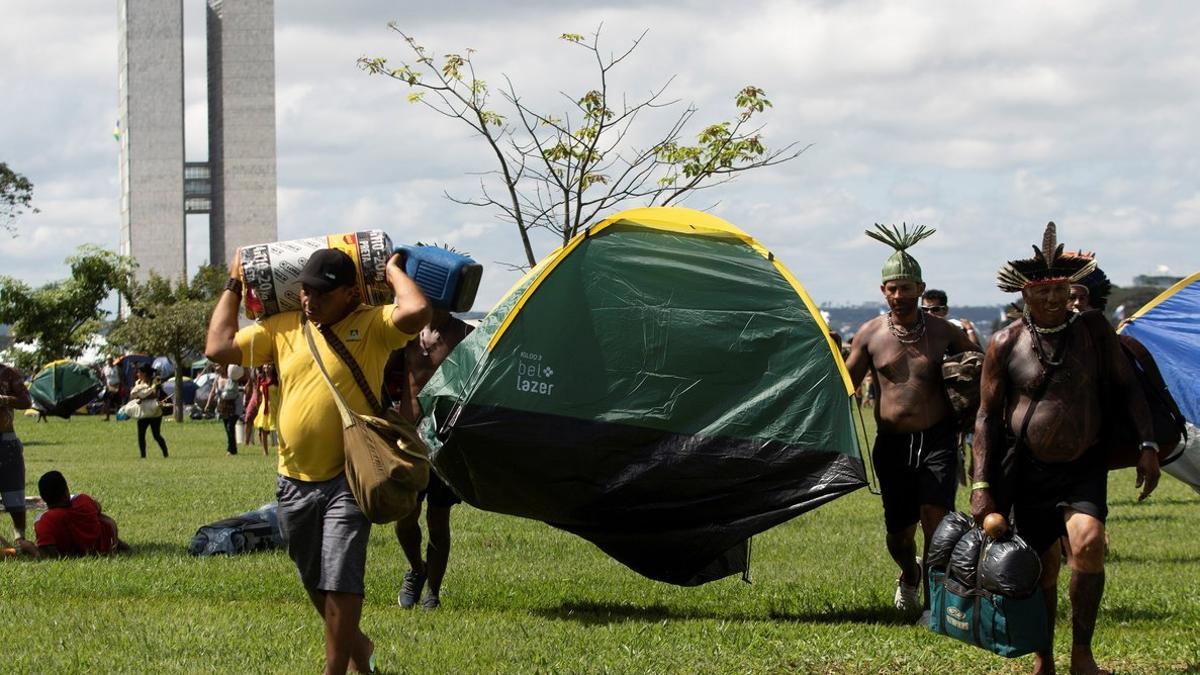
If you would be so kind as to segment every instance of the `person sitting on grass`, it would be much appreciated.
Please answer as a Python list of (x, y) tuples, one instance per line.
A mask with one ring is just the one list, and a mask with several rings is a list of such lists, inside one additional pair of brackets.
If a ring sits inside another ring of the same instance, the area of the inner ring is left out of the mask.
[(37, 557), (74, 557), (92, 554), (108, 554), (130, 550), (130, 546), (119, 539), (117, 523), (109, 516), (102, 513), (100, 505), (87, 494), (81, 493), (72, 497), (63, 474), (57, 471), (49, 471), (41, 476), (38, 483), (39, 493), (49, 509), (35, 523), (37, 543)]

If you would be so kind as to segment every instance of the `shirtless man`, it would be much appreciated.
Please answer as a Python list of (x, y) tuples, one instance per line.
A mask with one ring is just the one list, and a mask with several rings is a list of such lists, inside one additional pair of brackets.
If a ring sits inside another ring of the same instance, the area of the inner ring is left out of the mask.
[(13, 411), (27, 409), (32, 406), (30, 395), (19, 372), (5, 364), (0, 364), (0, 497), (12, 520), (16, 536), (16, 548), (24, 548), (26, 544), (25, 466), (23, 456), (23, 446), (14, 431)]
[(941, 365), (944, 354), (979, 350), (964, 332), (940, 317), (920, 311), (918, 304), (925, 287), (919, 264), (905, 250), (934, 232), (921, 227), (910, 233), (877, 225), (878, 231), (867, 234), (897, 249), (883, 266), (881, 289), (890, 311), (863, 324), (854, 337), (847, 366), (855, 388), (870, 372), (880, 393), (874, 414), (878, 429), (872, 456), (883, 499), (887, 550), (900, 569), (893, 603), (903, 612), (928, 608), (928, 588), (923, 606), (919, 593), (924, 577), (915, 544), (916, 527), (919, 521), (926, 545), (939, 522), (954, 505), (956, 488), (957, 428), (942, 382)]
[[(406, 517), (395, 524), (395, 533), (410, 567), (404, 575), (398, 601), (400, 608), (411, 609), (419, 603), (424, 610), (440, 608), (440, 590), (448, 565), (451, 546), (451, 508), (462, 501), (435, 472), (431, 470), (428, 488), (419, 494), (417, 507)], [(417, 396), (451, 352), (474, 329), (445, 310), (434, 309), (431, 324), (423, 328), (417, 338), (392, 354), (385, 370), (385, 388), (396, 410), (413, 424), (418, 424), (423, 416)], [(422, 557), (422, 532), (419, 522), (423, 502), (427, 502), (426, 521), (429, 539)], [(428, 590), (422, 598), (422, 589), (427, 582)]]
[[(1024, 317), (998, 332), (991, 341), (983, 368), (982, 399), (977, 421), (971, 506), (977, 522), (994, 511), (1007, 512), (1011, 492), (1015, 530), (1041, 555), (1043, 568), (1040, 584), (1044, 592), (1049, 623), (1053, 631), (1057, 600), (1057, 581), (1061, 560), (1060, 536), (1066, 535), (1070, 552), (1072, 623), (1071, 673), (1101, 673), (1093, 657), (1091, 643), (1104, 584), (1104, 523), (1107, 513), (1107, 474), (1105, 452), (1101, 370), (1107, 371), (1113, 410), (1127, 410), (1142, 442), (1136, 480), (1143, 500), (1156, 488), (1159, 468), (1147, 404), (1109, 325), (1099, 312), (1072, 313), (1069, 306), (1069, 286), (1095, 269), (1094, 259), (1061, 255), (1053, 222), (1034, 258), (1010, 262), (1000, 271), (1000, 288), (1008, 292), (1021, 292), (1027, 309)], [(1049, 651), (1036, 654), (1034, 673), (1054, 673), (1053, 653)], [(1005, 443), (1006, 431), (1018, 440), (1010, 455)], [(998, 490), (1003, 475), (1010, 491)]]

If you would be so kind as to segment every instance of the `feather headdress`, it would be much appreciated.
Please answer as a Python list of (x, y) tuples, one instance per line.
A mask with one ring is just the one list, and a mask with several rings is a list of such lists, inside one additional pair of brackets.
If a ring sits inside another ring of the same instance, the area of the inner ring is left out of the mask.
[(907, 249), (934, 234), (936, 230), (920, 225), (909, 231), (907, 224), (902, 222), (902, 227), (886, 226), (876, 223), (875, 230), (866, 230), (867, 236), (890, 246), (896, 251), (885, 263), (882, 269), (882, 283), (894, 280), (911, 280), (919, 283), (923, 282), (921, 268), (917, 260), (907, 253)]
[(1064, 282), (1075, 283), (1090, 274), (1096, 267), (1096, 260), (1085, 255), (1063, 254), (1064, 245), (1057, 242), (1056, 225), (1049, 221), (1044, 232), (1042, 247), (1033, 246), (1034, 255), (1032, 258), (1009, 261), (998, 271), (998, 287), (1005, 292), (1018, 292), (1032, 285)]

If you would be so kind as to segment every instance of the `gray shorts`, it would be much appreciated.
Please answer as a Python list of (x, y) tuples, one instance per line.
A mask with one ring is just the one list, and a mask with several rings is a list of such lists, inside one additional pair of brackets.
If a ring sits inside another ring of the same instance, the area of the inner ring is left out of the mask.
[(331, 480), (311, 483), (278, 475), (277, 484), (278, 515), (288, 553), (297, 566), (300, 578), (306, 589), (365, 595), (364, 579), (367, 550), (371, 524), (361, 511), (350, 490), (343, 473)]
[(0, 498), (6, 510), (13, 511), (22, 511), (26, 509), (25, 494), (25, 465), (23, 455), (23, 446), (15, 434), (11, 432), (2, 432), (0, 436)]

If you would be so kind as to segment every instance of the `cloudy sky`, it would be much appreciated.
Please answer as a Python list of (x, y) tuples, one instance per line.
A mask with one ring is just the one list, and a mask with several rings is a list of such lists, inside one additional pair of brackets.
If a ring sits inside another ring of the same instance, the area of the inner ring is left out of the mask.
[[(675, 75), (668, 95), (699, 107), (696, 124), (733, 115), (732, 94), (748, 83), (764, 88), (775, 106), (764, 118), (767, 145), (813, 144), (794, 162), (745, 175), (686, 204), (709, 209), (748, 231), (781, 257), (818, 302), (858, 302), (877, 298), (878, 271), (889, 250), (862, 235), (871, 222), (915, 222), (938, 228), (938, 234), (914, 250), (931, 285), (945, 287), (956, 304), (1000, 303), (1006, 299), (993, 285), (994, 272), (1005, 259), (1027, 254), (1048, 219), (1056, 221), (1067, 247), (1093, 249), (1117, 284), (1163, 268), (1182, 275), (1200, 268), (1200, 11), (1193, 2), (784, 2), (687, 0), (417, 3), (413, 2), (282, 0), (276, 3), (276, 43), (279, 236), (284, 239), (364, 228), (383, 228), (397, 241), (447, 241), (488, 265), (476, 309), (487, 309), (516, 278), (501, 263), (521, 262), (515, 234), (489, 212), (449, 204), (442, 191), (471, 196), (479, 181), (472, 173), (491, 168), (485, 149), (467, 128), (407, 102), (405, 86), (357, 70), (358, 56), (406, 57), (404, 43), (385, 26), (392, 19), (437, 55), (472, 47), (481, 77), (495, 83), (507, 76), (534, 102), (565, 113), (561, 92), (579, 95), (594, 85), (585, 52), (556, 39), (563, 32), (590, 33), (603, 23), (603, 46), (619, 51), (644, 30), (650, 31), (628, 65), (613, 73), (609, 86), (637, 98)], [(0, 1), (0, 158), (33, 180), (39, 214), (23, 217), (15, 240), (0, 234), (0, 272), (38, 284), (66, 275), (63, 259), (81, 243), (116, 247), (119, 229), (117, 144), (111, 134), (117, 115), (117, 4), (112, 0)], [(187, 144), (189, 159), (206, 160), (203, 1), (185, 0)], [(207, 254), (205, 219), (189, 218), (189, 263), (195, 268)], [(651, 138), (667, 117), (650, 118), (638, 133)]]

